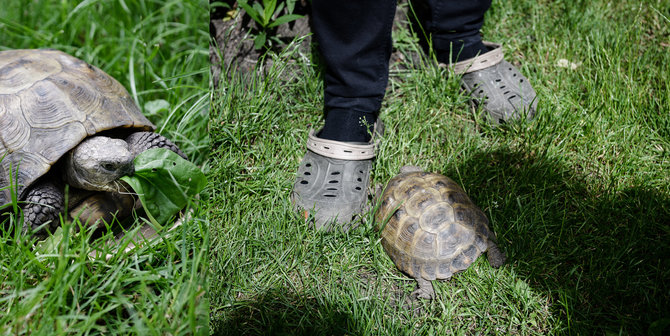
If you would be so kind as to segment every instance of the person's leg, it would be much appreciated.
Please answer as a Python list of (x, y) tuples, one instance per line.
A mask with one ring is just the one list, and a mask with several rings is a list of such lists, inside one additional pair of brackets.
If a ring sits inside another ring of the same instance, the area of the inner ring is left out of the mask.
[(318, 136), (325, 139), (341, 141), (365, 142), (370, 139), (370, 132), (364, 125), (373, 125), (376, 120), (388, 80), (388, 68), (392, 45), (391, 31), (396, 4), (396, 0), (363, 0), (341, 1), (315, 0), (312, 4), (312, 23), (316, 41), (325, 65), (324, 84), (325, 126)]
[(314, 0), (312, 4), (312, 21), (315, 38), (325, 64), (324, 83), (324, 107), (326, 114), (324, 128), (318, 133), (308, 135), (307, 151), (300, 164), (291, 195), (294, 206), (306, 216), (313, 215), (315, 227), (333, 229), (335, 224), (347, 230), (353, 217), (361, 213), (367, 200), (370, 172), (375, 152), (375, 145), (371, 140), (371, 127), (376, 121), (388, 80), (388, 66), (391, 50), (391, 29), (397, 0), (362, 0), (340, 1)]
[(469, 1), (447, 0), (424, 0), (416, 5), (417, 15), (425, 32), (429, 34), (428, 39), (432, 47), (438, 62), (452, 66), (456, 74), (461, 75), (461, 84), (464, 90), (469, 93), (475, 106), (481, 106), (486, 119), (494, 125), (517, 119), (533, 119), (537, 106), (536, 93), (526, 78), (512, 65), (504, 60), (501, 46), (490, 43), (484, 43), (481, 38), (480, 31), (484, 21), (484, 14), (491, 4), (490, 0)]
[(423, 27), (432, 38), (432, 47), (438, 62), (443, 63), (457, 62), (475, 57), (488, 51), (481, 41), (480, 30), (484, 21), (484, 15), (491, 4), (491, 0), (473, 0), (469, 1), (455, 0), (425, 0), (424, 11), (422, 19)]

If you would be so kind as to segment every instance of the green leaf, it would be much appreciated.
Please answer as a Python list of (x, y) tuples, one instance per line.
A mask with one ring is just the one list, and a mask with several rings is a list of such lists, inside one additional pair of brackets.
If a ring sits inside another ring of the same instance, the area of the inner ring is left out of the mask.
[(293, 13), (297, 0), (287, 0), (286, 3), (287, 10), (288, 14), (289, 14)]
[(262, 31), (255, 37), (254, 42), (254, 47), (257, 49), (261, 49), (265, 44), (267, 37), (267, 35), (265, 31)]
[(231, 7), (230, 5), (224, 2), (220, 1), (216, 1), (214, 2), (210, 2), (210, 9), (212, 9), (220, 7), (226, 9), (230, 9)]
[(285, 5), (285, 3), (281, 2), (276, 8), (272, 16), (275, 17), (279, 15), (283, 9)]
[(264, 14), (265, 22), (264, 27), (269, 23), (273, 15), (274, 11), (276, 7), (276, 0), (270, 0), (268, 1), (264, 0)]
[(170, 103), (163, 99), (157, 99), (149, 101), (144, 104), (144, 109), (145, 115), (150, 116), (154, 116), (159, 114), (163, 112), (169, 113), (170, 109)]
[(159, 224), (163, 225), (179, 211), (185, 207), (189, 199), (200, 192), (205, 187), (206, 181), (205, 175), (192, 163), (182, 158), (177, 154), (167, 149), (161, 148), (154, 148), (141, 153), (134, 159), (135, 173), (131, 176), (125, 176), (120, 178), (125, 182), (137, 193), (147, 214)]
[(38, 253), (43, 254), (59, 254), (59, 246), (64, 236), (62, 227), (58, 226), (53, 234), (48, 237), (44, 240), (37, 243), (35, 249)]
[(264, 8), (258, 3), (254, 3), (253, 6), (254, 10), (256, 11), (258, 15), (261, 19), (261, 21), (257, 21), (263, 28), (266, 26), (269, 21), (269, 16), (268, 18), (265, 14)]
[(256, 22), (259, 24), (262, 24), (262, 19), (257, 11), (247, 4), (246, 0), (239, 0), (238, 2), (239, 6), (243, 8), (246, 13)]
[(268, 28), (271, 28), (282, 24), (285, 23), (293, 21), (303, 17), (302, 15), (292, 14), (288, 14), (290, 15), (285, 15), (280, 17), (269, 25), (268, 24)]

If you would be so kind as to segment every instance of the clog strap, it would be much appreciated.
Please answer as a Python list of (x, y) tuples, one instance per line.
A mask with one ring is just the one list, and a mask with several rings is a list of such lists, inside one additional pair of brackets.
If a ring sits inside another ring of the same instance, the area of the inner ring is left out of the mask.
[(379, 135), (383, 127), (380, 121), (379, 123), (375, 123), (375, 129), (373, 137), (369, 143), (350, 143), (319, 138), (318, 138), (312, 128), (309, 133), (307, 143), (307, 149), (313, 152), (326, 157), (345, 160), (366, 160), (374, 158), (379, 141)]
[[(453, 69), (454, 73), (458, 75), (478, 71), (495, 65), (499, 63), (503, 60), (503, 56), (502, 45), (496, 43), (484, 41), (483, 44), (491, 50), (473, 58), (447, 65)], [(440, 64), (440, 66), (448, 66), (445, 64)]]

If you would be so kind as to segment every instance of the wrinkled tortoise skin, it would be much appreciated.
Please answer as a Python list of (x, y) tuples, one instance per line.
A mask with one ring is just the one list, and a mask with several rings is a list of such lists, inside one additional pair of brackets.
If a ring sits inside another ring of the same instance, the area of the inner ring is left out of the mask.
[(475, 259), (487, 250), (489, 242), (494, 240), (494, 236), (488, 227), (488, 221), (485, 215), (470, 199), (459, 185), (443, 175), (425, 172), (402, 173), (390, 180), (380, 200), (382, 205), (376, 214), (376, 224), (383, 227), (381, 234), (383, 247), (400, 270), (416, 279), (422, 278), (426, 280), (449, 279), (452, 275), (469, 267)]
[(125, 88), (117, 81), (96, 67), (60, 51), (54, 50), (10, 50), (0, 52), (0, 189), (0, 206), (11, 201), (10, 184), (21, 199), (28, 187), (48, 171), (57, 160), (87, 137), (108, 130), (122, 128), (134, 131), (152, 131), (156, 128), (141, 112)]

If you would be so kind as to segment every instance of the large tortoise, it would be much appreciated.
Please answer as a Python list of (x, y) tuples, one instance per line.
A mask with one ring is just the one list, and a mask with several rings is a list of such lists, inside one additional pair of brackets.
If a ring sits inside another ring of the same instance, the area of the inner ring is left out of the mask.
[(375, 216), (376, 224), (381, 230), (382, 246), (400, 270), (418, 281), (418, 289), (412, 293), (416, 298), (433, 298), (434, 292), (431, 280), (442, 279), (450, 279), (452, 275), (469, 267), (479, 255), (486, 251), (491, 266), (498, 267), (504, 263), (505, 257), (495, 243), (495, 237), (488, 227), (488, 220), (485, 215), (470, 199), (456, 182), (440, 174), (425, 172), (415, 166), (406, 166), (401, 169), (401, 173), (390, 180), (379, 200), (381, 204)]
[(0, 206), (8, 205), (16, 196), (24, 213), (24, 230), (35, 229), (50, 221), (51, 229), (57, 225), (58, 214), (64, 210), (64, 184), (70, 185), (70, 195), (77, 195), (78, 189), (119, 193), (127, 192), (118, 177), (133, 173), (133, 159), (139, 153), (150, 148), (160, 147), (171, 149), (185, 158), (184, 154), (170, 140), (152, 131), (156, 128), (142, 113), (124, 87), (117, 81), (96, 67), (58, 50), (12, 50), (0, 52)]

